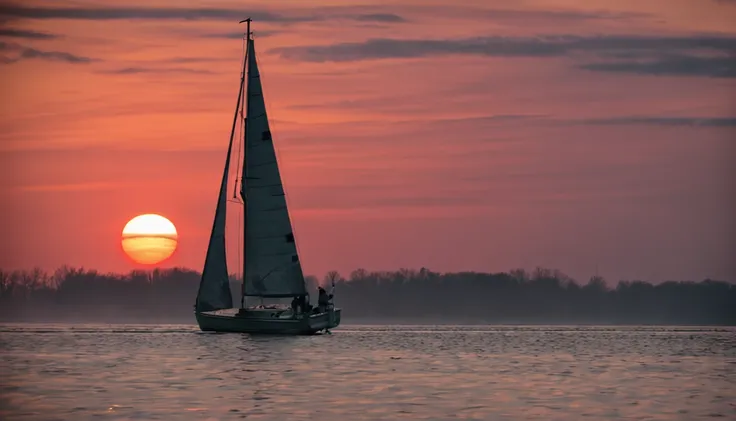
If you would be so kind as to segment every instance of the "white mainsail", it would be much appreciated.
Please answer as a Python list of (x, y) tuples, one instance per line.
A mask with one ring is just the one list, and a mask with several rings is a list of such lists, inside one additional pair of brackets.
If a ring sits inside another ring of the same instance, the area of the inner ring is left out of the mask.
[(245, 160), (242, 178), (242, 194), (246, 209), (245, 233), (244, 292), (246, 296), (277, 297), (285, 297), (306, 294), (306, 289), (292, 226), (290, 219), (274, 146), (269, 126), (253, 40), (249, 39), (247, 57), (248, 73), (246, 121)]

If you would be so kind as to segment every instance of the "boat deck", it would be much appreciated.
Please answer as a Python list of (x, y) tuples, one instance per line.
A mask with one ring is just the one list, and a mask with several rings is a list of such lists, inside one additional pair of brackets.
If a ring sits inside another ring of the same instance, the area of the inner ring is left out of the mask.
[(290, 307), (274, 305), (270, 305), (268, 306), (259, 306), (246, 308), (246, 313), (241, 312), (241, 308), (232, 308), (205, 312), (201, 313), (215, 316), (228, 317), (237, 317), (246, 315), (250, 318), (264, 318), (269, 319), (273, 318), (280, 319), (293, 319), (294, 315), (293, 311)]
[(293, 310), (289, 307), (273, 306), (260, 306), (248, 308), (243, 311), (239, 308), (234, 308), (196, 313), (198, 323), (203, 331), (213, 331), (249, 333), (275, 333), (298, 334), (311, 334), (324, 329), (331, 329), (340, 325), (341, 311), (338, 307), (324, 312), (294, 315)]

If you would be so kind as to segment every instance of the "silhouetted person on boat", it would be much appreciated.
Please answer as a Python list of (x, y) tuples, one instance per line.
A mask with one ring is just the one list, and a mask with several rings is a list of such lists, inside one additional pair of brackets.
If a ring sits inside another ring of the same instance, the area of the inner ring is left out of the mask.
[(309, 314), (311, 313), (313, 308), (310, 302), (309, 296), (310, 295), (306, 294), (300, 296), (300, 301), (301, 311), (305, 314)]
[(325, 312), (330, 303), (330, 301), (333, 297), (332, 293), (328, 295), (326, 291), (322, 286), (318, 287), (318, 303), (319, 311), (321, 312)]
[(295, 316), (302, 313), (308, 313), (309, 309), (308, 308), (307, 295), (300, 295), (294, 297), (291, 303), (291, 308)]
[(308, 314), (310, 311), (311, 307), (309, 303), (309, 299), (307, 294), (299, 296), (299, 304), (302, 312)]
[(299, 311), (300, 306), (301, 308), (300, 297), (298, 296), (294, 296), (291, 302), (291, 308), (293, 312), (294, 315), (296, 316)]

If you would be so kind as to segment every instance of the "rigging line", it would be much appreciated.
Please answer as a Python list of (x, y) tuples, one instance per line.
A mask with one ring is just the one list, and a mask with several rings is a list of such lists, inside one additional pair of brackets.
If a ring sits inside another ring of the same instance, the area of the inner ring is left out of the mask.
[(241, 97), (241, 109), (244, 113), (243, 124), (244, 129), (243, 138), (243, 168), (241, 176), (241, 194), (244, 204), (241, 211), (242, 217), (242, 230), (243, 252), (239, 255), (242, 260), (241, 308), (245, 308), (246, 302), (246, 279), (249, 275), (247, 265), (249, 261), (247, 256), (248, 250), (248, 211), (247, 188), (249, 187), (244, 184), (248, 178), (248, 161), (249, 157), (248, 152), (248, 120), (250, 117), (250, 100), (248, 97), (251, 91), (250, 86), (251, 69), (249, 65), (252, 43), (250, 27), (250, 18), (246, 20), (246, 31), (244, 39), (246, 44), (245, 51), (245, 57), (243, 75), (245, 80), (247, 71), (247, 81), (242, 87), (244, 91)]
[[(242, 159), (243, 148), (243, 144), (242, 139), (244, 138), (243, 129), (243, 125), (244, 111), (241, 105), (240, 112), (241, 118), (239, 123), (238, 136), (239, 141), (238, 144), (237, 167), (236, 167), (234, 187), (233, 194), (233, 198), (237, 197), (238, 176), (240, 173), (240, 167)], [(246, 40), (244, 37), (243, 42), (243, 73), (245, 73), (245, 60), (247, 60), (247, 47)], [(243, 181), (241, 176), (241, 189)], [(244, 76), (244, 74), (240, 76)]]
[[(239, 124), (237, 135), (239, 140), (238, 143), (238, 153), (236, 159), (237, 160), (235, 176), (233, 192), (233, 199), (237, 199), (237, 190), (240, 171), (242, 150), (243, 148), (241, 138), (242, 140), (243, 124), (243, 119), (241, 118)], [(240, 181), (242, 185), (242, 176)], [(241, 111), (241, 115), (242, 117), (242, 109)]]
[[(236, 133), (237, 125), (236, 123), (238, 115), (238, 110), (242, 101), (242, 90), (245, 82), (244, 73), (245, 69), (243, 67), (243, 73), (241, 73), (240, 90), (238, 97), (238, 101), (236, 104), (236, 108), (230, 138), (228, 149), (228, 153), (226, 161), (226, 167), (227, 173), (222, 176), (224, 177), (229, 176), (229, 171), (232, 160), (233, 137)], [(231, 247), (228, 244), (226, 231), (222, 237), (225, 237), (224, 242), (225, 263), (226, 273), (229, 282), (231, 274), (227, 264), (227, 258), (230, 254), (229, 251)], [(226, 214), (225, 221), (225, 232), (227, 229), (227, 205), (230, 200), (226, 200), (225, 206), (223, 210)], [(226, 193), (227, 183), (228, 179), (224, 179), (225, 184), (223, 193), (222, 188), (220, 194)], [(201, 293), (202, 282), (204, 281), (200, 281), (200, 291)], [(245, 61), (243, 61), (243, 66), (245, 65)], [(218, 203), (218, 210), (220, 205)]]
[[(238, 272), (240, 273), (241, 281), (241, 289), (242, 287), (242, 281), (244, 274), (243, 272), (241, 258), (242, 260), (241, 236), (239, 233), (238, 238)], [(238, 228), (238, 232), (242, 232), (242, 217), (243, 207), (239, 207)], [(245, 292), (241, 291), (241, 295)]]
[[(247, 146), (244, 141), (246, 134), (247, 127), (244, 127), (244, 122), (247, 117), (247, 113), (244, 109), (245, 99), (245, 93), (241, 97), (241, 105), (240, 109), (241, 113), (240, 126), (238, 156), (238, 160), (236, 172), (236, 179), (240, 175), (241, 179), (240, 184), (243, 191), (245, 190), (244, 180), (240, 170), (241, 161), (245, 167), (244, 156), (244, 147)], [(243, 289), (244, 284), (245, 270), (243, 266), (243, 252), (245, 245), (245, 237), (243, 234), (243, 212), (245, 212), (245, 203), (243, 199), (243, 206), (239, 207), (237, 244), (238, 254), (238, 272), (240, 272), (241, 284), (241, 298), (245, 292)], [(247, 34), (243, 39), (243, 78), (246, 77), (248, 54), (248, 38)], [(234, 193), (235, 197), (237, 190), (237, 181)], [(241, 88), (246, 90), (246, 85)]]
[[(241, 107), (240, 112), (241, 116), (236, 133), (237, 138), (239, 139), (238, 144), (238, 152), (236, 157), (237, 167), (234, 178), (233, 189), (233, 198), (228, 200), (227, 202), (240, 204), (242, 203), (237, 196), (238, 179), (238, 175), (240, 172), (240, 168), (242, 149), (241, 135), (243, 131), (243, 125), (242, 116), (243, 112)], [(242, 271), (241, 264), (241, 242), (240, 233), (236, 238), (238, 260), (237, 258), (238, 266), (237, 264), (238, 270), (233, 273), (236, 275)], [(246, 58), (245, 53), (245, 40), (243, 43), (243, 64), (242, 68), (245, 69), (245, 62)], [(226, 249), (226, 256), (230, 256), (232, 254), (228, 252), (229, 247), (227, 240), (225, 245)], [(241, 225), (239, 217), (238, 220), (238, 232), (240, 232)], [(242, 213), (242, 208), (238, 211)], [(244, 77), (241, 73), (241, 78)]]

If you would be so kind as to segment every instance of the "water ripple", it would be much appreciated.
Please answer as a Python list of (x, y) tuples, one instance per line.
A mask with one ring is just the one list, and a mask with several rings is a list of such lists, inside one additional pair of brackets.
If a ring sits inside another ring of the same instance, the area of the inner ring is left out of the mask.
[(587, 419), (686, 420), (736, 417), (736, 330), (727, 328), (686, 327), (443, 326), (346, 326), (329, 335), (308, 337), (276, 337), (201, 333), (192, 325), (46, 325), (16, 324), (0, 326), (0, 418), (11, 420), (94, 419), (231, 420), (374, 420), (383, 419), (556, 420)]

